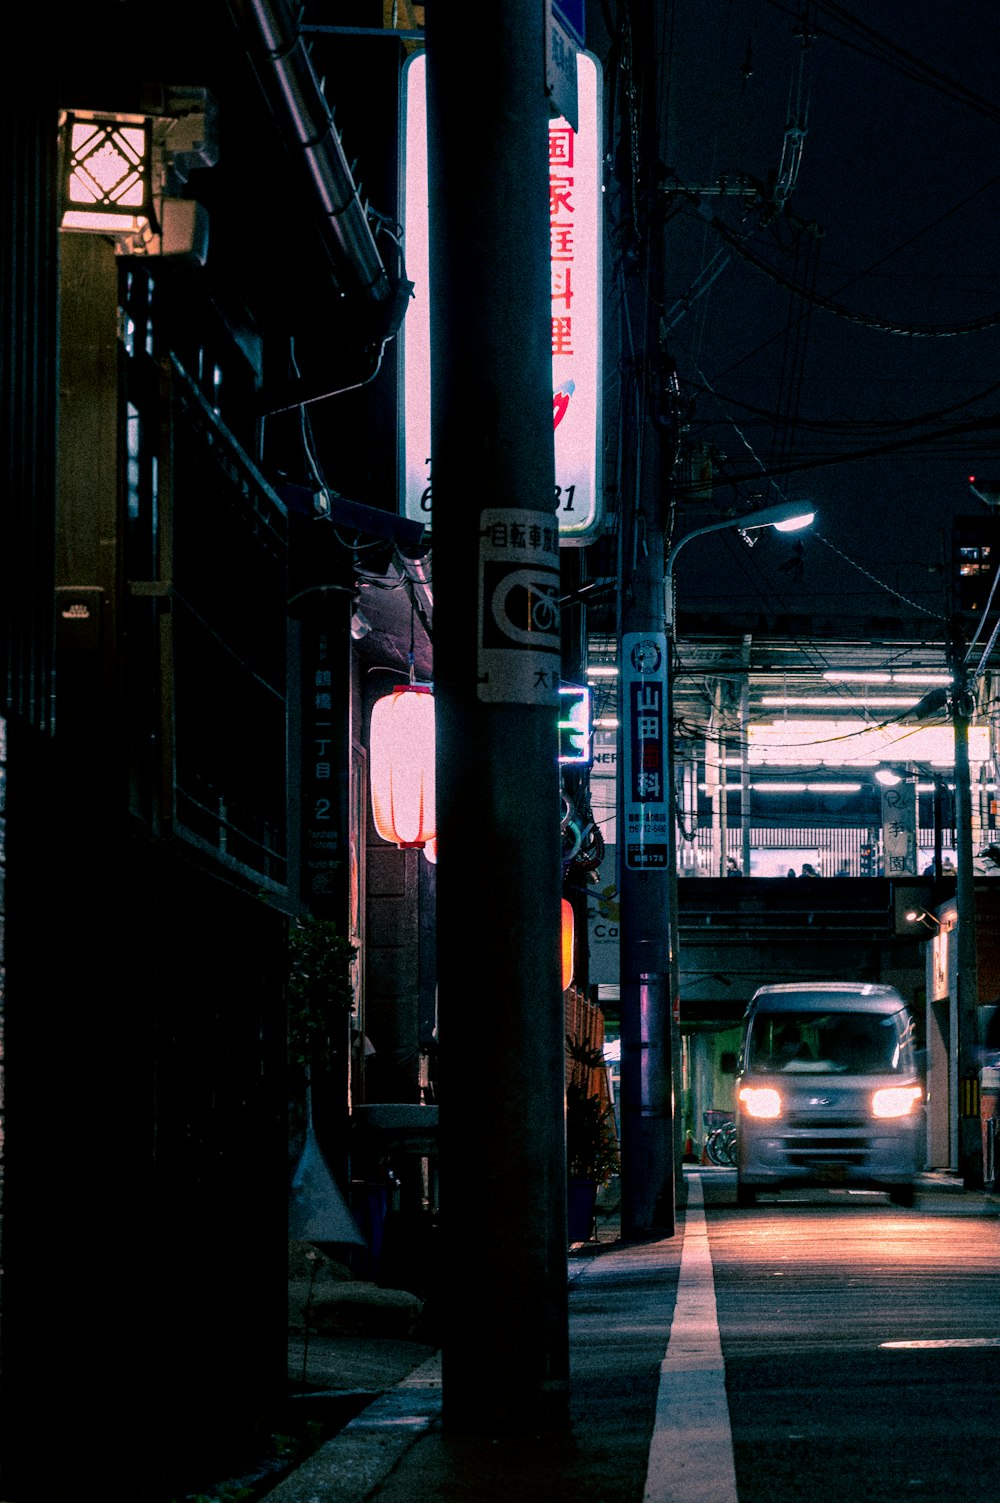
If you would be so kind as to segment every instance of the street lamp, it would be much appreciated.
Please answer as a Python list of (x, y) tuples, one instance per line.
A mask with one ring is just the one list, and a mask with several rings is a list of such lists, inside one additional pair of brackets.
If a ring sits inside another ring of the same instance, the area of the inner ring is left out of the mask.
[[(815, 514), (809, 503), (786, 501), (748, 513), (741, 518), (719, 521), (692, 529), (668, 547), (664, 570), (664, 597), (666, 628), (665, 674), (666, 678), (665, 699), (667, 733), (665, 763), (665, 784), (671, 800), (668, 867), (671, 890), (670, 903), (671, 926), (674, 933), (678, 914), (676, 888), (676, 832), (673, 808), (674, 772), (672, 694), (672, 659), (674, 632), (674, 564), (680, 549), (693, 539), (713, 532), (729, 530), (752, 531), (772, 526), (781, 531), (798, 531), (812, 524)], [(676, 945), (674, 951), (672, 983), (673, 994), (676, 1000)]]
[(641, 496), (647, 546), (637, 548), (627, 601), (623, 603), (619, 658), (620, 727), (617, 802), (620, 908), (621, 1124), (621, 1236), (673, 1235), (676, 1165), (680, 1147), (674, 1103), (674, 1066), (678, 1012), (676, 829), (670, 659), (673, 629), (673, 567), (680, 548), (694, 538), (714, 531), (806, 526), (813, 516), (806, 504), (786, 502), (693, 529), (668, 546), (664, 539), (657, 466), (643, 470)]
[(664, 571), (665, 613), (668, 631), (672, 632), (674, 616), (673, 601), (673, 569), (677, 554), (684, 545), (695, 538), (714, 532), (728, 530), (751, 531), (771, 526), (780, 531), (797, 531), (809, 526), (814, 519), (815, 512), (805, 502), (784, 502), (749, 513), (742, 517), (723, 520), (693, 529), (669, 546)]
[[(676, 815), (674, 804), (675, 777), (673, 727), (672, 659), (674, 640), (674, 565), (680, 549), (694, 538), (714, 532), (729, 530), (751, 531), (770, 526), (783, 531), (799, 530), (810, 525), (816, 515), (807, 502), (783, 502), (745, 514), (741, 518), (715, 522), (690, 530), (669, 546), (664, 567), (664, 599), (666, 631), (665, 675), (666, 737), (665, 780), (670, 799), (670, 811), (668, 821), (668, 867), (667, 872), (669, 931), (672, 937), (669, 954), (669, 975), (672, 1004), (672, 1031), (676, 1034), (679, 1018), (679, 957), (676, 939), (679, 925), (679, 906), (677, 882)], [(670, 1052), (676, 1056), (676, 1044)]]

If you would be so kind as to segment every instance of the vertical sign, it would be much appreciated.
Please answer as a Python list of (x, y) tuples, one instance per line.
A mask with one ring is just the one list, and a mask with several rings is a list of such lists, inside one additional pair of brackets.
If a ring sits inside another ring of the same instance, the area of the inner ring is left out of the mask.
[(601, 447), (600, 363), (602, 310), (601, 287), (601, 211), (597, 63), (588, 53), (576, 54), (580, 129), (575, 132), (564, 117), (549, 123), (550, 237), (552, 318), (553, 408), (556, 494), (562, 543), (586, 542), (600, 518), (598, 457)]
[(563, 685), (559, 687), (560, 707), (559, 731), (560, 735), (558, 760), (560, 764), (590, 766), (593, 760), (592, 717), (592, 691), (589, 686)]
[(340, 822), (339, 744), (334, 706), (342, 701), (334, 699), (334, 686), (330, 638), (324, 629), (307, 628), (304, 633), (302, 707), (302, 772), (303, 898), (313, 912), (325, 916), (336, 911), (337, 889), (335, 874), (342, 863), (341, 827)]
[(480, 513), (478, 696), (484, 702), (556, 705), (561, 651), (559, 608), (560, 581), (557, 531), (552, 513), (513, 509), (489, 508)]
[(429, 193), (426, 100), (426, 55), (422, 52), (412, 54), (403, 69), (403, 137), (401, 162), (403, 243), (406, 276), (414, 286), (397, 342), (402, 349), (399, 432), (402, 451), (398, 468), (402, 493), (400, 510), (405, 516), (431, 527), (431, 467), (430, 310)]
[[(600, 135), (600, 78), (598, 60), (582, 51), (576, 55), (580, 128), (575, 132), (563, 116), (549, 122), (551, 318), (555, 476), (560, 542), (585, 545), (601, 525), (600, 464), (601, 446), (602, 214)], [(415, 52), (404, 68), (403, 213), (405, 272), (414, 286), (401, 333), (400, 509), (404, 515), (432, 529), (429, 273), (430, 269), (425, 54)], [(470, 109), (470, 134), (475, 135), (474, 110)]]
[(892, 787), (882, 789), (882, 808), (884, 875), (888, 877), (903, 874), (917, 874), (916, 781), (910, 778)]
[(665, 632), (626, 633), (622, 640), (623, 681), (622, 686), (623, 813), (624, 828), (618, 836), (624, 847), (626, 868), (633, 870), (668, 870), (670, 802), (667, 780), (668, 773), (666, 709), (667, 703), (667, 649)]

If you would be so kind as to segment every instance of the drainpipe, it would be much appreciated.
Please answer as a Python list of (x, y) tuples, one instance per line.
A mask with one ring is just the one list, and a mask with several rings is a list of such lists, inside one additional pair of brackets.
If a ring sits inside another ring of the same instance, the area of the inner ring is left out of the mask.
[(977, 1041), (979, 991), (971, 789), (969, 755), (969, 729), (974, 703), (957, 617), (951, 624), (949, 635), (949, 656), (953, 679), (950, 706), (954, 735), (956, 831), (957, 984), (959, 1170), (966, 1190), (983, 1188), (983, 1148), (980, 1112), (980, 1082)]
[(253, 29), (257, 45), (251, 49), (253, 53), (265, 52), (289, 123), (313, 180), (332, 241), (357, 290), (375, 304), (389, 301), (397, 282), (390, 277), (380, 255), (329, 108), (317, 78), (303, 38), (284, 0), (230, 0), (230, 7), (241, 29)]

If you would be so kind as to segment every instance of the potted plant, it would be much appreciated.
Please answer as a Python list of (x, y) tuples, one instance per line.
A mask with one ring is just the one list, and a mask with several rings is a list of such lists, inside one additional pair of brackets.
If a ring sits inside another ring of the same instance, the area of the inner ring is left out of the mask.
[(566, 1091), (566, 1135), (568, 1191), (568, 1229), (570, 1242), (590, 1240), (593, 1231), (598, 1191), (618, 1172), (620, 1165), (613, 1107), (583, 1081), (571, 1080)]

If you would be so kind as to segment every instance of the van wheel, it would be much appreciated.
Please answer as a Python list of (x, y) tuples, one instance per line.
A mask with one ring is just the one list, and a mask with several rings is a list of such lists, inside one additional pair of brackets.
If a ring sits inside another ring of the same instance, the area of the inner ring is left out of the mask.
[(756, 1202), (756, 1190), (751, 1186), (738, 1181), (736, 1196), (736, 1202), (738, 1207), (748, 1208), (754, 1206)]
[(890, 1186), (888, 1192), (890, 1202), (894, 1205), (910, 1209), (914, 1203), (914, 1188), (910, 1183)]

